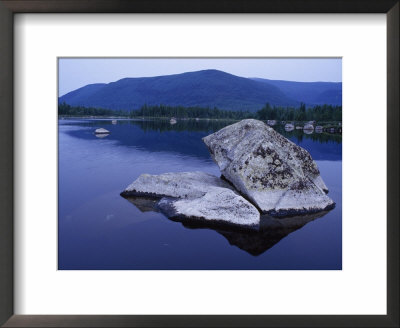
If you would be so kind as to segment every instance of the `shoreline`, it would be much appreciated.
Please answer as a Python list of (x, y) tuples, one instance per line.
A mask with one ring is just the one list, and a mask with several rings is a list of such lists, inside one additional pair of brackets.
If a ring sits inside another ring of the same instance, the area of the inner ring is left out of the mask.
[[(99, 120), (103, 119), (104, 120), (131, 120), (135, 121), (152, 120), (165, 120), (169, 121), (172, 117), (135, 117), (135, 118), (123, 116), (78, 116), (58, 115), (58, 120), (63, 119), (86, 119)], [(219, 118), (179, 118), (173, 117), (178, 121), (235, 121), (237, 122), (243, 120), (241, 119)], [(316, 123), (323, 125), (336, 125), (341, 126), (343, 121), (322, 121)], [(295, 124), (306, 124), (310, 121), (289, 121)], [(276, 125), (283, 124), (278, 120)], [(267, 124), (267, 120), (260, 120)]]

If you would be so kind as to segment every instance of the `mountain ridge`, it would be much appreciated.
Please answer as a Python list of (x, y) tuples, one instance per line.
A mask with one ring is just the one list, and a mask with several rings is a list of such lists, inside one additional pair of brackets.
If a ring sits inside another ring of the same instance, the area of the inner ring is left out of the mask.
[[(117, 110), (121, 109), (126, 110), (137, 109), (144, 105), (161, 105), (195, 107), (206, 107), (230, 110), (244, 110), (255, 111), (260, 109), (267, 103), (278, 106), (298, 106), (301, 101), (297, 100), (294, 83), (308, 83), (304, 82), (281, 81), (253, 78), (247, 78), (238, 76), (218, 70), (211, 69), (184, 73), (151, 77), (128, 77), (109, 83), (95, 83), (84, 86), (59, 97), (59, 103), (64, 102), (72, 106), (96, 107)], [(317, 84), (314, 88), (320, 90), (313, 97), (309, 87), (303, 88), (307, 94), (307, 99), (324, 101), (324, 97), (328, 99), (340, 99), (341, 105), (341, 82), (340, 86), (340, 96), (337, 86), (324, 87), (318, 84), (329, 84), (332, 82), (309, 82)], [(321, 91), (328, 92), (325, 96)], [(334, 93), (329, 95), (330, 90)], [(310, 105), (313, 103), (305, 102)]]
[(296, 100), (307, 104), (318, 105), (326, 104), (337, 105), (342, 105), (342, 82), (325, 82), (321, 81), (315, 82), (304, 82), (280, 80), (274, 80), (259, 78), (250, 78), (263, 83), (267, 83), (275, 86), (282, 90), (287, 96)]

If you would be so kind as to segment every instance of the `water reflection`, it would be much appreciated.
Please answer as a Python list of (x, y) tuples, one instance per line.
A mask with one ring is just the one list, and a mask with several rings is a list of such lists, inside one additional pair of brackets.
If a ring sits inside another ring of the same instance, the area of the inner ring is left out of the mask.
[(102, 134), (95, 134), (96, 137), (101, 139), (106, 137), (110, 135), (105, 133), (104, 133)]
[(280, 125), (276, 125), (274, 129), (289, 139), (294, 139), (300, 142), (304, 139), (310, 139), (317, 142), (322, 143), (329, 143), (331, 142), (337, 144), (342, 144), (342, 136), (339, 134), (334, 134), (322, 133), (321, 129), (318, 134), (312, 134), (313, 130), (304, 130), (302, 126), (298, 126), (294, 129), (289, 130), (284, 127)]
[(308, 223), (326, 215), (330, 211), (323, 211), (317, 213), (299, 216), (296, 216), (284, 218), (275, 218), (267, 216), (262, 216), (261, 219), (260, 230), (258, 231), (234, 229), (225, 227), (220, 229), (209, 226), (205, 223), (203, 224), (191, 222), (187, 223), (182, 221), (183, 226), (190, 229), (203, 228), (213, 229), (227, 239), (230, 245), (235, 246), (252, 255), (255, 256), (261, 255), (289, 234), (303, 227)]
[[(211, 133), (215, 132), (230, 124), (237, 122), (233, 120), (210, 120), (204, 119), (200, 120), (190, 119), (172, 119), (170, 120), (166, 119), (142, 120), (134, 119), (130, 120), (126, 119), (117, 120), (95, 119), (89, 119), (87, 120), (65, 120), (59, 124), (62, 125), (79, 125), (89, 127), (102, 127), (112, 125), (128, 125), (140, 127), (140, 129), (146, 132), (151, 131), (161, 132), (176, 131), (204, 132)], [(303, 125), (294, 127), (293, 123), (284, 125), (280, 124), (274, 124), (273, 128), (286, 137), (294, 136), (298, 137), (301, 135), (306, 137), (315, 129), (303, 129)], [(338, 143), (342, 143), (342, 136), (338, 134), (321, 133), (323, 134), (313, 136), (309, 136), (312, 140), (321, 142), (332, 141)], [(321, 129), (317, 132), (323, 132)], [(316, 130), (321, 127), (317, 126)], [(171, 120), (175, 123), (171, 124)]]
[[(265, 215), (261, 216), (259, 231), (247, 229), (241, 229), (240, 227), (229, 225), (222, 225), (218, 223), (203, 221), (183, 219), (169, 218), (173, 221), (180, 222), (185, 228), (192, 229), (209, 229), (215, 231), (223, 236), (228, 240), (229, 244), (235, 246), (252, 255), (257, 256), (265, 252), (291, 233), (303, 227), (308, 223), (326, 215), (330, 211), (322, 211), (317, 213), (293, 216), (284, 218), (276, 218)], [(157, 206), (158, 199), (154, 198), (138, 197), (128, 197), (127, 200), (138, 208), (143, 213), (151, 211), (160, 212)]]
[(276, 218), (265, 216), (261, 216), (261, 224), (260, 231), (256, 232), (246, 231), (229, 231), (217, 230), (217, 232), (224, 236), (230, 244), (236, 246), (241, 249), (252, 255), (257, 256), (263, 253), (269, 249), (291, 233), (303, 227), (308, 223), (326, 215), (330, 211), (325, 211), (307, 215), (289, 217), (287, 218)]
[(135, 197), (123, 197), (126, 199), (131, 203), (137, 207), (142, 213), (153, 211), (154, 212), (160, 212), (156, 206), (160, 198)]
[[(74, 137), (82, 139), (93, 140), (94, 138), (92, 131), (97, 128), (102, 127), (106, 128), (112, 133), (105, 139), (114, 141), (123, 146), (132, 147), (152, 152), (166, 151), (196, 157), (207, 161), (210, 157), (209, 152), (201, 139), (206, 136), (221, 129), (226, 126), (235, 123), (235, 121), (229, 120), (177, 120), (176, 124), (171, 125), (169, 119), (161, 120), (126, 120), (120, 119), (115, 123), (111, 120), (90, 119), (92, 120), (66, 120), (60, 121), (60, 127), (67, 125), (74, 126), (74, 129), (67, 130), (66, 133)], [(285, 130), (285, 126), (276, 124), (273, 128), (287, 138), (309, 151), (312, 157), (316, 160), (321, 159), (339, 161), (341, 160), (341, 147), (342, 139), (341, 135), (333, 135), (326, 133), (319, 133), (305, 134), (303, 130)], [(76, 129), (76, 127), (81, 127), (81, 129)]]
[[(230, 269), (279, 269), (341, 269), (342, 249), (341, 196), (341, 141), (335, 141), (334, 137), (324, 133), (322, 138), (315, 138), (316, 133), (309, 136), (300, 131), (281, 132), (291, 140), (309, 151), (318, 164), (321, 174), (330, 191), (330, 196), (338, 205), (321, 219), (305, 224), (314, 218), (303, 217), (293, 221), (281, 219), (263, 220), (263, 227), (258, 233), (235, 231), (221, 227), (207, 228), (173, 222), (160, 213), (154, 212), (154, 205), (142, 199), (134, 200), (135, 207), (118, 194), (142, 173), (156, 174), (184, 171), (202, 171), (219, 176), (220, 170), (214, 162), (201, 138), (233, 122), (231, 121), (179, 120), (172, 126), (168, 120), (148, 121), (130, 121), (118, 119), (115, 125), (111, 120), (66, 120), (59, 120), (58, 133), (59, 150), (58, 217), (58, 269), (106, 269), (131, 270), (193, 269), (197, 270)], [(103, 127), (111, 132), (106, 138), (99, 139), (93, 134), (94, 130)], [(274, 128), (284, 130), (284, 126), (277, 124)]]

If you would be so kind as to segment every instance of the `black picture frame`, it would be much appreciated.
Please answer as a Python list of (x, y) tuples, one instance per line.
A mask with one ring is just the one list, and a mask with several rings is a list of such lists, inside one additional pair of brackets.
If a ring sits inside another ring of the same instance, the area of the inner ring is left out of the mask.
[[(23, 0), (0, 0), (0, 109), (1, 113), (0, 126), (0, 257), (0, 323), (6, 327), (175, 327), (243, 327), (399, 327), (399, 162), (399, 7), (399, 0), (213, 0), (192, 1), (178, 0)], [(13, 18), (15, 13), (385, 13), (387, 17), (387, 315), (265, 315), (237, 316), (215, 315), (211, 316), (163, 315), (93, 315), (14, 315), (13, 304), (13, 212), (14, 205), (13, 170)]]

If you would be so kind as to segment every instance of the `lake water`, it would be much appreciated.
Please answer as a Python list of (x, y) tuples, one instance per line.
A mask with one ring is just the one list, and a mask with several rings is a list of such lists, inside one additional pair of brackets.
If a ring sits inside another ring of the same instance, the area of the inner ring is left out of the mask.
[[(138, 121), (120, 120), (114, 125), (111, 120), (66, 120), (59, 120), (59, 170), (58, 265), (61, 270), (89, 270), (180, 269), (212, 269), (246, 269), (281, 270), (285, 269), (340, 270), (342, 266), (342, 150), (341, 137), (318, 134), (307, 135), (297, 130), (287, 133), (281, 128), (276, 129), (294, 142), (309, 151), (319, 167), (321, 175), (330, 191), (329, 195), (336, 203), (336, 207), (327, 213), (286, 219), (266, 219), (263, 231), (258, 233), (218, 230), (188, 226), (170, 220), (162, 214), (151, 210), (137, 201), (133, 203), (121, 197), (119, 193), (142, 173), (156, 174), (185, 171), (204, 171), (220, 177), (220, 172), (209, 153), (201, 138), (229, 124), (225, 122), (205, 121), (179, 121), (174, 126), (167, 121)], [(112, 133), (102, 138), (93, 135), (93, 131), (101, 126)]]

